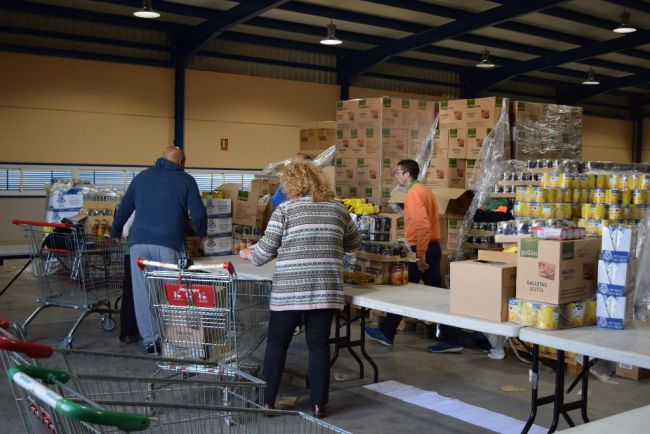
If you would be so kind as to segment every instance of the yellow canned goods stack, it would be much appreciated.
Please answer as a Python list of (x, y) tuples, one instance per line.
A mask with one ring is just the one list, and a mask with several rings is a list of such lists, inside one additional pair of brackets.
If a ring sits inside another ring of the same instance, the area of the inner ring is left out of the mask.
[(536, 302), (521, 300), (521, 317), (523, 325), (528, 326), (536, 327), (537, 325), (540, 309), (541, 311), (541, 304)]
[(650, 175), (642, 174), (644, 175), (637, 175), (637, 179), (636, 186), (637, 189), (646, 190), (650, 190)]
[(637, 205), (641, 204), (645, 204), (647, 200), (647, 194), (645, 190), (637, 189), (636, 189), (632, 191), (632, 195), (631, 200), (632, 204)]
[(547, 330), (555, 330), (559, 328), (559, 306), (555, 305), (545, 304), (541, 304), (540, 309), (537, 316), (537, 320), (536, 327), (540, 329)]

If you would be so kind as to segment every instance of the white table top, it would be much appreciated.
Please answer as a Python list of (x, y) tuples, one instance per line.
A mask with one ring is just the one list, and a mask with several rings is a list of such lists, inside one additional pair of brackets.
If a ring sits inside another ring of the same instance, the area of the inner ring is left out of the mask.
[(650, 417), (650, 405), (649, 405), (608, 417), (595, 421), (562, 431), (560, 432), (575, 434), (579, 433), (588, 434), (610, 434), (614, 433), (619, 434), (634, 434), (647, 432), (648, 426), (648, 420)]
[[(522, 326), (517, 324), (509, 323), (500, 323), (449, 313), (449, 290), (410, 283), (402, 286), (374, 285), (366, 287), (362, 287), (351, 285), (345, 285), (344, 289), (347, 301), (354, 305), (366, 308), (375, 309), (404, 316), (487, 333), (491, 333), (508, 337), (517, 337)], [(228, 261), (232, 262), (239, 277), (249, 279), (272, 279), (274, 268), (273, 262), (260, 267), (254, 267), (251, 262), (242, 259), (237, 256), (218, 257), (220, 261)]]
[(29, 250), (27, 244), (13, 244), (9, 245), (0, 245), (0, 257), (29, 257)]
[(626, 326), (625, 330), (613, 330), (597, 328), (593, 326), (562, 330), (546, 331), (526, 327), (521, 330), (519, 336), (521, 340), (535, 344), (547, 346), (561, 350), (574, 352), (592, 357), (650, 369), (650, 323), (636, 321)]

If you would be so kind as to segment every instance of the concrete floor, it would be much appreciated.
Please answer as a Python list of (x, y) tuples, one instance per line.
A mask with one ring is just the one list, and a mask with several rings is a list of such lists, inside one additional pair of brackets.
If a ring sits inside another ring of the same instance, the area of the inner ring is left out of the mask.
[[(387, 348), (374, 343), (368, 343), (368, 351), (380, 367), (380, 381), (393, 380), (450, 397), (524, 421), (529, 414), (529, 399), (528, 366), (511, 356), (499, 361), (488, 359), (484, 351), (467, 349), (461, 354), (431, 354), (426, 352), (426, 346), (432, 342), (411, 333), (398, 334), (394, 348)], [(372, 380), (355, 378), (356, 362), (344, 352), (331, 371), (339, 377), (347, 375), (352, 378), (344, 381), (332, 380), (328, 422), (355, 433), (405, 433), (409, 432), (464, 433), (491, 432), (477, 426), (379, 394), (362, 387)], [(594, 420), (644, 405), (650, 404), (648, 381), (632, 381), (616, 377), (606, 383), (591, 377), (589, 415)], [(305, 411), (309, 409), (308, 394), (304, 386), (307, 354), (303, 334), (295, 339), (289, 351), (288, 360), (280, 396), (297, 396), (296, 408)], [(118, 341), (118, 331), (102, 332), (98, 316), (89, 317), (78, 333), (74, 345), (75, 349), (90, 349), (135, 354), (144, 352), (138, 344), (124, 345)], [(32, 277), (26, 272), (0, 299), (0, 316), (16, 322), (23, 321), (36, 305)], [(64, 335), (79, 312), (53, 308), (42, 313), (28, 329), (28, 338), (40, 342), (55, 344)], [(3, 434), (24, 433), (5, 375), (0, 376), (0, 418)], [(20, 268), (24, 261), (7, 261), (0, 269), (0, 289)], [(549, 368), (544, 367), (541, 372), (540, 389), (542, 393), (552, 392), (553, 373)], [(539, 410), (536, 423), (541, 426), (549, 426), (551, 418), (551, 409), (547, 406)], [(513, 386), (521, 391), (504, 392), (502, 386)], [(261, 349), (256, 352), (253, 361), (261, 364)], [(569, 426), (562, 420), (560, 430)], [(577, 396), (575, 391), (567, 399)]]

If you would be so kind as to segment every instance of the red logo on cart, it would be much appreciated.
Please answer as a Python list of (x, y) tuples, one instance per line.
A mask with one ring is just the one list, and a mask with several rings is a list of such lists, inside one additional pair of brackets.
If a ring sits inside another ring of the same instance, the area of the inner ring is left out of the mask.
[(213, 286), (207, 285), (195, 285), (187, 286), (182, 284), (170, 283), (165, 283), (164, 285), (167, 302), (171, 305), (180, 306), (186, 306), (190, 305), (188, 293), (191, 293), (191, 305), (205, 308), (216, 307), (216, 299)]

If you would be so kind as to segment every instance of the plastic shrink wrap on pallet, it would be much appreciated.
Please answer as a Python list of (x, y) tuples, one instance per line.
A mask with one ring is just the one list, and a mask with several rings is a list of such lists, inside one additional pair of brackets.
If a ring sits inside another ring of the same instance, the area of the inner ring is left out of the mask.
[(647, 239), (650, 234), (650, 214), (647, 214), (642, 224), (639, 225), (637, 243), (637, 268), (636, 281), (634, 295), (634, 320), (650, 321), (650, 240)]

